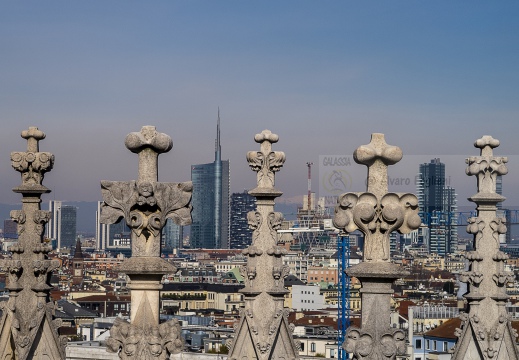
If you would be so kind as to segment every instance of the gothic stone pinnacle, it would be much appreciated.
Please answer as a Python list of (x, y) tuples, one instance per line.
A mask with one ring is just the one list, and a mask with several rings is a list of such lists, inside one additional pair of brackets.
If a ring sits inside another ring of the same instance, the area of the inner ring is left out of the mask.
[(477, 177), (477, 183), (478, 193), (468, 199), (477, 204), (477, 216), (469, 219), (467, 227), (467, 232), (474, 235), (474, 251), (467, 253), (466, 257), (470, 264), (469, 270), (460, 274), (460, 281), (468, 283), (468, 292), (463, 296), (468, 300), (466, 312), (461, 315), (462, 323), (461, 328), (457, 332), (458, 340), (453, 350), (453, 360), (500, 359), (504, 360), (519, 359), (519, 351), (516, 345), (517, 334), (513, 330), (505, 306), (509, 297), (506, 291), (506, 285), (514, 280), (514, 274), (505, 270), (504, 264), (508, 256), (500, 250), (499, 235), (506, 232), (506, 227), (504, 219), (497, 216), (497, 204), (506, 198), (496, 193), (496, 181), (498, 175), (505, 175), (508, 171), (505, 165), (507, 157), (495, 157), (492, 150), (500, 145), (498, 140), (487, 135), (475, 141), (474, 146), (481, 150), (480, 156), (469, 157), (466, 161), (468, 165), (466, 173)]
[(7, 273), (9, 281), (6, 287), (10, 292), (8, 301), (3, 307), (3, 314), (0, 326), (2, 333), (0, 337), (0, 358), (33, 359), (65, 359), (64, 346), (67, 340), (58, 336), (56, 323), (53, 319), (53, 305), (50, 301), (49, 292), (51, 288), (49, 281), (52, 271), (59, 267), (59, 261), (48, 259), (47, 255), (52, 249), (43, 242), (43, 236), (45, 225), (50, 218), (50, 212), (40, 210), (41, 195), (51, 191), (42, 185), (43, 174), (52, 169), (54, 157), (50, 152), (39, 152), (39, 141), (45, 138), (45, 134), (36, 127), (31, 127), (20, 134), (27, 142), (27, 152), (11, 152), (12, 167), (21, 174), (22, 185), (12, 190), (22, 194), (22, 209), (11, 211), (11, 218), (17, 223), (18, 243), (10, 247), (12, 258), (0, 260), (0, 268)]
[(407, 273), (400, 266), (390, 263), (389, 236), (392, 231), (407, 233), (419, 227), (421, 222), (418, 212), (418, 202), (416, 196), (411, 194), (388, 193), (387, 167), (396, 163), (402, 158), (402, 149), (387, 144), (383, 134), (374, 133), (369, 144), (360, 146), (354, 153), (355, 162), (368, 166), (367, 191), (363, 193), (346, 193), (339, 196), (333, 221), (336, 227), (349, 233), (358, 229), (365, 234), (363, 254), (363, 262), (353, 266), (347, 270), (348, 275), (357, 277), (362, 283), (361, 295), (362, 299), (361, 329), (350, 327), (347, 332), (346, 340), (343, 346), (346, 351), (353, 353), (355, 359), (393, 359), (405, 353), (405, 336), (401, 330), (391, 329), (389, 325), (391, 285), (393, 281)]
[[(176, 272), (176, 268), (168, 262), (160, 258), (161, 232), (168, 218), (180, 225), (191, 224), (191, 202), (192, 182), (176, 183), (166, 183), (158, 182), (158, 155), (169, 151), (172, 147), (172, 140), (168, 135), (157, 132), (153, 126), (143, 126), (140, 132), (133, 132), (126, 137), (125, 145), (131, 151), (139, 155), (139, 172), (137, 181), (122, 182), (102, 181), (101, 185), (104, 202), (102, 207), (101, 218), (102, 223), (114, 223), (123, 218), (131, 229), (132, 257), (124, 261), (117, 270), (128, 275), (130, 281), (128, 286), (131, 290), (131, 324), (124, 321), (113, 323), (112, 334), (107, 343), (109, 351), (118, 352), (121, 359), (166, 359), (169, 355), (180, 351), (183, 345), (180, 339), (180, 327), (177, 321), (171, 320), (159, 326), (159, 292), (162, 287), (161, 280), (164, 274)], [(131, 334), (139, 334), (138, 339)]]
[(368, 166), (367, 193), (346, 193), (339, 196), (338, 203), (335, 210), (334, 225), (348, 233), (352, 232), (358, 229), (366, 235), (364, 254), (364, 261), (389, 261), (389, 236), (392, 231), (398, 231), (402, 233), (407, 233), (419, 227), (421, 222), (418, 212), (418, 202), (416, 196), (411, 194), (388, 193), (387, 181), (387, 167), (398, 162), (402, 157), (402, 152), (399, 147), (387, 145), (383, 134), (374, 133), (369, 144), (360, 146), (354, 153), (354, 158), (357, 163)]
[(234, 338), (230, 343), (229, 360), (256, 359), (260, 360), (281, 359), (298, 359), (297, 346), (292, 337), (293, 328), (288, 324), (288, 310), (283, 308), (285, 291), (283, 279), (289, 274), (289, 268), (283, 265), (282, 256), (287, 253), (285, 249), (277, 246), (278, 235), (277, 230), (281, 225), (283, 218), (282, 214), (274, 211), (274, 199), (282, 194), (274, 188), (274, 173), (280, 170), (285, 160), (284, 152), (272, 151), (272, 144), (278, 141), (279, 137), (268, 130), (254, 136), (255, 141), (260, 144), (260, 151), (251, 151), (247, 153), (247, 160), (252, 170), (258, 173), (257, 178), (257, 187), (248, 193), (257, 198), (257, 209), (248, 213), (247, 218), (250, 227), (253, 231), (252, 238), (252, 244), (242, 252), (247, 258), (247, 265), (239, 269), (245, 280), (245, 288), (241, 290), (245, 297), (245, 309), (240, 312), (240, 322), (235, 332)]

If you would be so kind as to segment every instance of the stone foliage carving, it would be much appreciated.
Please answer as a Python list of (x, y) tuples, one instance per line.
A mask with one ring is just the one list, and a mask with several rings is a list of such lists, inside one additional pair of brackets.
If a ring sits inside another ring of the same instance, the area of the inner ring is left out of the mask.
[(38, 141), (45, 139), (45, 134), (36, 127), (30, 127), (29, 129), (22, 132), (22, 138), (26, 139), (28, 143), (26, 152), (11, 152), (11, 160), (12, 166), (15, 170), (20, 172), (22, 176), (22, 185), (25, 186), (30, 185), (40, 187), (44, 178), (44, 174), (52, 169), (54, 161), (54, 155), (48, 152), (39, 152)]
[(268, 130), (266, 130), (255, 136), (255, 141), (263, 145), (262, 146), (261, 151), (249, 151), (247, 154), (247, 160), (251, 169), (257, 173), (257, 181), (258, 187), (267, 188), (274, 188), (275, 179), (275, 172), (279, 172), (285, 161), (285, 154), (282, 152), (270, 150), (270, 144), (276, 143), (279, 139), (278, 135), (272, 133)]
[(116, 223), (123, 217), (135, 236), (132, 240), (132, 256), (160, 256), (160, 242), (159, 235), (168, 217), (180, 225), (187, 225), (191, 223), (191, 208), (190, 203), (192, 188), (192, 182), (176, 183), (161, 183), (157, 181), (158, 171), (158, 154), (169, 151), (172, 147), (171, 138), (165, 134), (157, 132), (153, 126), (144, 126), (139, 133), (130, 133), (127, 137), (125, 143), (129, 150), (139, 154), (139, 180), (126, 182), (108, 181), (101, 181), (102, 194), (104, 202), (102, 206), (101, 217), (101, 223)]
[[(366, 260), (374, 260), (376, 255), (373, 253), (378, 249), (382, 249), (382, 253), (381, 260), (385, 261), (389, 259), (389, 237), (390, 233), (397, 230), (403, 233), (407, 233), (419, 227), (421, 223), (421, 219), (417, 213), (418, 203), (416, 196), (412, 194), (403, 194), (389, 193), (383, 196), (379, 201), (375, 195), (371, 193), (347, 193), (341, 195), (338, 200), (338, 205), (335, 212), (334, 223), (335, 226), (350, 233), (358, 229), (364, 233), (369, 233), (374, 235), (375, 240), (367, 243), (364, 250)], [(382, 234), (382, 236), (377, 236), (374, 234)]]
[(457, 342), (452, 351), (454, 360), (463, 359), (473, 360), (478, 359), (519, 359), (519, 352), (516, 345), (517, 334), (513, 329), (505, 307), (508, 296), (506, 292), (506, 284), (515, 280), (513, 274), (504, 270), (504, 261), (509, 257), (499, 249), (499, 235), (506, 232), (505, 220), (496, 216), (497, 204), (505, 199), (496, 192), (496, 180), (498, 175), (505, 175), (508, 171), (505, 165), (507, 157), (494, 157), (492, 149), (499, 146), (499, 141), (489, 136), (484, 136), (475, 142), (474, 146), (481, 149), (481, 156), (467, 158), (466, 174), (477, 176), (478, 193), (468, 199), (477, 204), (477, 216), (468, 219), (467, 232), (474, 235), (474, 251), (467, 253), (466, 257), (470, 263), (470, 270), (460, 274), (460, 281), (468, 283), (468, 292), (464, 295), (468, 302), (467, 311), (460, 315), (462, 322), (461, 327), (456, 330)]
[[(143, 234), (147, 241), (152, 236), (157, 239), (161, 230), (165, 225), (166, 219), (170, 218), (180, 225), (187, 225), (191, 223), (191, 209), (189, 205), (192, 189), (192, 182), (187, 182), (178, 184), (168, 183), (137, 183), (136, 181), (122, 182), (101, 181), (101, 185), (104, 202), (102, 209), (101, 221), (105, 223), (117, 223), (122, 217), (138, 238)], [(157, 253), (160, 242), (156, 241), (145, 242), (139, 241), (135, 245), (135, 256), (151, 256)]]
[(369, 333), (353, 327), (348, 330), (346, 336), (347, 340), (344, 347), (347, 352), (353, 354), (354, 358), (359, 359), (366, 359), (370, 358), (381, 359), (386, 359), (393, 358), (398, 354), (405, 354), (406, 350), (406, 346), (405, 333), (401, 330), (391, 330), (381, 335), (377, 345), (375, 338)]
[(125, 360), (136, 359), (152, 359), (163, 360), (168, 359), (170, 354), (175, 354), (180, 352), (183, 346), (183, 342), (180, 332), (180, 326), (177, 319), (167, 321), (157, 326), (146, 328), (135, 326), (117, 317), (111, 330), (110, 337), (107, 341), (107, 346), (110, 352), (119, 352), (120, 358)]

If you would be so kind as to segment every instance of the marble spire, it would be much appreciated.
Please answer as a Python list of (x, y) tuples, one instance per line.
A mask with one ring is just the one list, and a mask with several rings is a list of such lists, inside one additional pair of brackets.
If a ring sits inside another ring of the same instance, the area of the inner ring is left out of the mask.
[(280, 228), (283, 216), (280, 212), (274, 212), (274, 199), (283, 194), (275, 188), (275, 173), (281, 169), (285, 160), (285, 153), (272, 150), (272, 144), (278, 142), (279, 136), (265, 129), (262, 133), (255, 135), (255, 141), (260, 144), (260, 151), (251, 151), (247, 153), (247, 160), (251, 169), (257, 173), (257, 187), (248, 192), (257, 198), (257, 209), (248, 213), (248, 224), (253, 231), (252, 238), (252, 244), (242, 252), (247, 256), (247, 264), (241, 268), (241, 272), (245, 279), (245, 288), (241, 290), (245, 297), (245, 308), (240, 310), (240, 321), (235, 330), (234, 339), (229, 340), (227, 344), (230, 348), (228, 359), (233, 360), (256, 359), (284, 359), (289, 360), (298, 359), (298, 343), (294, 342), (292, 335), (293, 327), (288, 322), (289, 309), (284, 308), (284, 295), (288, 292), (284, 287), (284, 279), (289, 273), (289, 268), (283, 265), (282, 256), (286, 254), (286, 250), (277, 245), (278, 236), (276, 230)]
[(478, 192), (468, 199), (476, 204), (477, 216), (468, 220), (467, 232), (474, 235), (473, 251), (467, 253), (466, 257), (470, 263), (469, 271), (461, 273), (460, 280), (468, 284), (468, 291), (464, 296), (468, 302), (466, 311), (461, 314), (462, 323), (460, 329), (455, 329), (458, 340), (453, 350), (453, 360), (500, 359), (498, 360), (519, 359), (519, 352), (516, 344), (517, 334), (511, 325), (510, 318), (506, 311), (505, 305), (509, 297), (506, 292), (506, 284), (515, 280), (514, 274), (505, 270), (505, 261), (509, 258), (506, 254), (500, 251), (499, 234), (506, 233), (505, 219), (497, 216), (497, 204), (506, 198), (496, 193), (496, 180), (498, 175), (505, 175), (508, 171), (506, 165), (508, 158), (494, 156), (493, 149), (499, 146), (499, 141), (489, 136), (484, 136), (475, 142), (474, 146), (480, 149), (480, 156), (469, 157), (466, 161), (468, 165), (466, 173), (477, 177)]
[(407, 193), (388, 193), (387, 167), (401, 161), (402, 153), (400, 147), (387, 145), (383, 134), (374, 133), (369, 144), (360, 146), (353, 154), (355, 162), (368, 166), (367, 191), (363, 193), (346, 193), (339, 196), (333, 221), (334, 225), (348, 234), (359, 229), (365, 236), (362, 262), (345, 270), (348, 275), (358, 278), (362, 285), (361, 292), (362, 307), (361, 312), (361, 328), (353, 327), (348, 328), (343, 348), (349, 353), (353, 353), (353, 359), (377, 360), (382, 359), (395, 359), (397, 355), (404, 355), (406, 350), (405, 335), (402, 330), (390, 328), (390, 298), (393, 293), (391, 285), (397, 279), (407, 274), (401, 267), (390, 262), (389, 236), (392, 231), (407, 233), (419, 227), (421, 222), (418, 212), (418, 202), (415, 195)]
[(47, 255), (52, 249), (50, 245), (46, 244), (43, 236), (45, 225), (50, 220), (50, 212), (41, 210), (41, 195), (51, 191), (41, 184), (45, 173), (53, 169), (54, 157), (50, 152), (39, 152), (39, 141), (45, 139), (45, 134), (36, 127), (31, 127), (20, 135), (27, 140), (27, 152), (11, 152), (12, 167), (21, 174), (22, 184), (12, 190), (22, 195), (22, 210), (11, 210), (11, 218), (17, 223), (18, 243), (8, 248), (12, 253), (11, 259), (0, 260), (0, 268), (8, 274), (8, 282), (6, 287), (9, 291), (9, 300), (0, 304), (3, 315), (0, 321), (0, 359), (65, 359), (65, 351), (66, 337), (59, 337), (57, 329), (61, 324), (61, 319), (53, 319), (55, 304), (50, 301), (49, 292), (51, 288), (50, 279), (52, 271), (59, 267), (59, 260), (49, 260)]
[(192, 182), (174, 183), (158, 182), (158, 155), (169, 151), (172, 147), (172, 140), (168, 135), (157, 132), (154, 126), (143, 126), (140, 132), (134, 132), (127, 135), (125, 145), (130, 151), (138, 154), (139, 162), (138, 180), (126, 182), (106, 181), (101, 182), (102, 193), (104, 202), (102, 206), (101, 221), (108, 224), (115, 223), (123, 219), (131, 229), (132, 257), (126, 260), (117, 268), (118, 272), (126, 274), (129, 279), (128, 287), (131, 291), (131, 305), (130, 324), (118, 317), (110, 331), (110, 337), (107, 341), (107, 351), (118, 352), (120, 359), (162, 360), (181, 351), (184, 345), (180, 335), (181, 329), (177, 320), (172, 320), (159, 324), (159, 293), (162, 288), (161, 279), (166, 273), (175, 273), (177, 269), (171, 264), (160, 258), (161, 231), (169, 217), (180, 225), (191, 224), (191, 202)]

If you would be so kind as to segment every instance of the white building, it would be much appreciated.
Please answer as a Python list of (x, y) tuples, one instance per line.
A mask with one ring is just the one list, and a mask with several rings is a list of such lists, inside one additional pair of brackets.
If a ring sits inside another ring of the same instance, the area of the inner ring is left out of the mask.
[(306, 283), (307, 281), (308, 270), (309, 262), (310, 261), (307, 255), (301, 254), (295, 252), (291, 252), (283, 257), (283, 261), (284, 265), (287, 265), (290, 269), (290, 273), (298, 278), (302, 281)]
[(292, 308), (297, 311), (310, 310), (318, 310), (324, 308), (324, 296), (320, 294), (320, 289), (318, 285), (292, 285)]

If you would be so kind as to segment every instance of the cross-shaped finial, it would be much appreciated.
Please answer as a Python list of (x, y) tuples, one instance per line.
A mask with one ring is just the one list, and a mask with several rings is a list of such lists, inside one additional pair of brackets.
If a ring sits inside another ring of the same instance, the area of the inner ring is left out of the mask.
[(500, 141), (488, 135), (484, 135), (483, 137), (475, 141), (474, 146), (481, 149), (481, 151), (480, 155), (483, 156), (493, 156), (493, 148), (497, 148), (500, 144)]
[[(497, 175), (503, 175), (507, 174), (508, 170), (505, 164), (508, 162), (507, 157), (495, 157), (492, 150), (500, 145), (499, 140), (495, 139), (492, 136), (486, 135), (475, 141), (474, 146), (481, 149), (481, 153), (480, 156), (475, 156), (465, 159), (468, 166), (466, 169), (466, 175), (476, 175), (478, 178), (478, 191), (481, 193), (495, 193), (496, 189), (496, 183)], [(503, 198), (499, 201), (505, 200)]]
[(257, 180), (258, 188), (274, 188), (274, 174), (283, 166), (285, 159), (285, 153), (277, 151), (272, 151), (272, 144), (277, 142), (279, 140), (279, 136), (273, 133), (269, 130), (263, 130), (260, 134), (256, 134), (254, 138), (257, 143), (260, 143), (260, 151), (251, 151), (247, 153), (247, 158), (250, 168), (258, 173)]
[(402, 152), (400, 148), (396, 146), (388, 145), (385, 140), (384, 134), (378, 133), (373, 133), (369, 144), (361, 146), (354, 151), (354, 159), (357, 163), (366, 165), (368, 168), (367, 191), (372, 193), (379, 199), (388, 192), (388, 188), (387, 169), (388, 165), (393, 165), (400, 161), (402, 157)]
[(29, 127), (29, 129), (27, 130), (22, 131), (21, 136), (23, 138), (27, 140), (27, 152), (38, 152), (39, 150), (39, 143), (38, 145), (39, 140), (41, 140), (45, 138), (45, 134), (40, 130), (36, 127)]
[(143, 126), (140, 132), (135, 132), (128, 134), (125, 140), (126, 147), (131, 151), (139, 155), (139, 182), (158, 182), (158, 154), (170, 151), (173, 145), (171, 137), (166, 134), (157, 132), (155, 126)]

